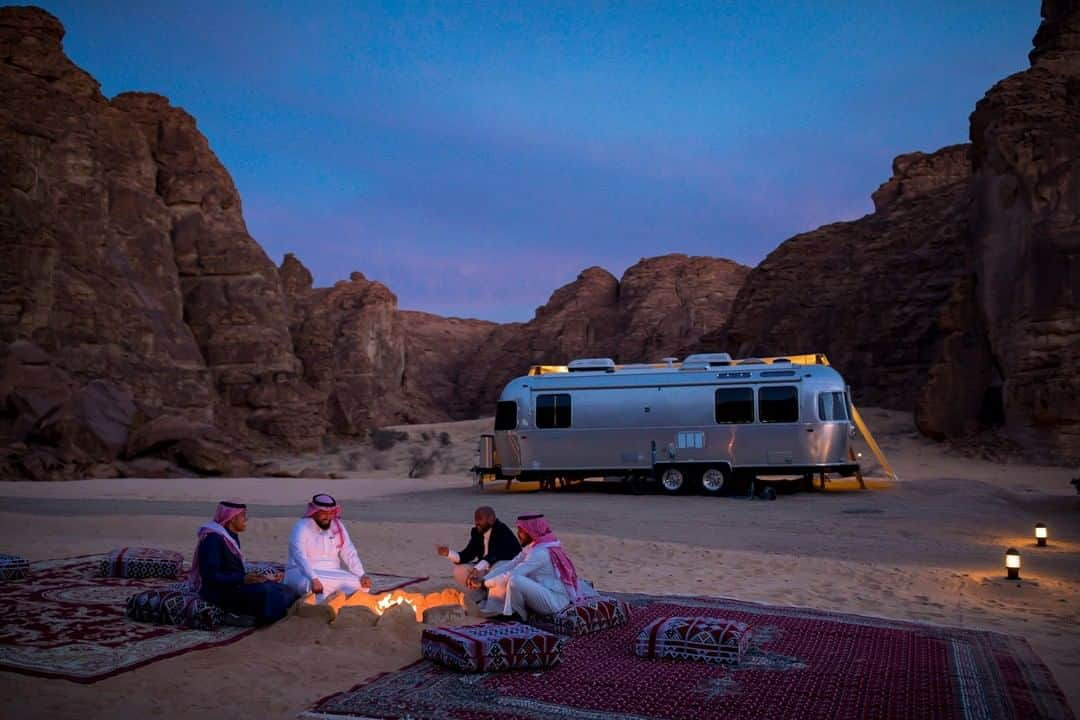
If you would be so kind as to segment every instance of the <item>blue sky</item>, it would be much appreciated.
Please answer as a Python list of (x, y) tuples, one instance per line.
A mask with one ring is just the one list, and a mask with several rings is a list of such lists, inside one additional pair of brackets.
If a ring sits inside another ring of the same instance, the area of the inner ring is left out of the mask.
[(553, 290), (593, 264), (618, 274), (641, 258), (673, 252), (727, 257), (753, 266), (790, 235), (871, 211), (870, 193), (888, 177), (894, 155), (966, 141), (973, 104), (999, 79), (1023, 69), (1039, 16), (1035, 0), (643, 3), (377, 3), (83, 2), (42, 2), (67, 26), (66, 53), (97, 78), (108, 96), (129, 90), (157, 91), (191, 112), (240, 189), (249, 230), (276, 262), (292, 250), (325, 286), (358, 270), (391, 286), (403, 308), (503, 321), (528, 319)]

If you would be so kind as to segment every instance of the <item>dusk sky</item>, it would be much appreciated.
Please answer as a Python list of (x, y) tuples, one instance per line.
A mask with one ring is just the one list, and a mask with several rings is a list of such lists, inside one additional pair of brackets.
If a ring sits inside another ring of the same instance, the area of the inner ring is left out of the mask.
[(312, 270), (318, 285), (329, 285), (357, 270), (390, 286), (406, 309), (503, 321), (528, 319), (551, 292), (593, 264), (619, 275), (639, 258), (675, 252), (727, 257), (753, 266), (790, 235), (871, 212), (870, 193), (889, 176), (894, 155), (966, 141), (973, 104), (999, 79), (1023, 69), (1039, 19), (1037, 0), (645, 3), (368, 3), (92, 2), (40, 2), (65, 24), (67, 54), (100, 81), (108, 97), (130, 89), (159, 92), (190, 112), (239, 187), (249, 230), (277, 263), (291, 250)]

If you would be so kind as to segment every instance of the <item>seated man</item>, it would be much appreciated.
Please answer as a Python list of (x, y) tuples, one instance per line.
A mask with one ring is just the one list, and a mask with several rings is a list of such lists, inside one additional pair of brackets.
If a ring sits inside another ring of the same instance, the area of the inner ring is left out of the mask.
[(341, 510), (335, 499), (327, 494), (317, 494), (312, 498), (303, 517), (294, 526), (290, 537), (285, 577), (285, 583), (302, 596), (312, 591), (320, 602), (337, 590), (349, 595), (361, 588), (369, 589), (372, 585), (349, 535), (340, 520)]
[(517, 616), (525, 621), (531, 613), (550, 615), (593, 593), (590, 587), (578, 579), (576, 569), (542, 514), (520, 515), (517, 520), (517, 534), (523, 548), (522, 552), (498, 571), (491, 572), (482, 579), (476, 578), (469, 581), (470, 588), (487, 587), (488, 597), (481, 609), (487, 615)]
[[(453, 573), (455, 580), (461, 587), (468, 588), (469, 577), (479, 578), (490, 572), (495, 572), (521, 552), (521, 547), (518, 540), (508, 526), (497, 519), (494, 509), (485, 505), (476, 509), (474, 513), (474, 526), (471, 530), (469, 543), (462, 551), (456, 552), (443, 545), (437, 547), (437, 552), (440, 556), (448, 558), (454, 565)], [(484, 594), (483, 590), (473, 591), (472, 601), (478, 602), (483, 599)]]
[(280, 582), (281, 577), (246, 573), (238, 535), (246, 529), (246, 505), (222, 501), (218, 506), (213, 520), (200, 528), (192, 565), (188, 578), (189, 585), (205, 600), (237, 615), (253, 617), (256, 625), (265, 625), (283, 618), (298, 596), (292, 589)]

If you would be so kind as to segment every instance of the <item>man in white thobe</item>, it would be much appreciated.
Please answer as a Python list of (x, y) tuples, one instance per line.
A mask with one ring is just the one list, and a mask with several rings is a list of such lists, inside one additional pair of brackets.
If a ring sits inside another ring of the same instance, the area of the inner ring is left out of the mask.
[(522, 552), (507, 564), (489, 573), (483, 579), (475, 578), (470, 580), (470, 587), (485, 587), (489, 595), (480, 607), (482, 613), (488, 615), (517, 616), (526, 621), (530, 614), (551, 615), (582, 597), (594, 595), (593, 589), (577, 577), (576, 569), (542, 514), (521, 515), (517, 521), (517, 534), (523, 548)]
[(316, 593), (316, 601), (322, 601), (337, 591), (349, 595), (362, 588), (371, 588), (371, 580), (365, 573), (363, 565), (347, 531), (340, 520), (340, 507), (329, 494), (316, 494), (309, 504), (305, 515), (294, 525), (290, 538), (284, 582), (303, 596), (310, 592)]

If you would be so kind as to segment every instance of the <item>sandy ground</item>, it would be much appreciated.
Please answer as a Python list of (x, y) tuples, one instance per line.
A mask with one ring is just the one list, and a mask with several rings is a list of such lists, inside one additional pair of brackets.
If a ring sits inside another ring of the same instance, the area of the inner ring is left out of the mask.
[[(1080, 501), (1069, 481), (1075, 469), (1000, 464), (964, 457), (916, 436), (906, 415), (872, 410), (865, 414), (900, 478), (896, 483), (876, 473), (865, 491), (848, 481), (830, 483), (828, 491), (782, 495), (776, 502), (623, 494), (611, 485), (589, 485), (543, 494), (526, 485), (506, 493), (501, 484), (478, 494), (463, 473), (408, 479), (403, 471), (416, 453), (406, 446), (391, 450), (382, 470), (348, 470), (340, 460), (329, 460), (348, 475), (338, 479), (302, 478), (99, 480), (70, 483), (0, 485), (0, 550), (40, 559), (103, 551), (125, 544), (155, 545), (191, 553), (194, 530), (221, 496), (250, 502), (252, 519), (243, 540), (248, 557), (282, 560), (289, 528), (308, 496), (324, 489), (343, 501), (346, 521), (365, 562), (374, 570), (432, 576), (422, 587), (434, 590), (450, 583), (450, 565), (433, 552), (436, 543), (464, 546), (473, 507), (490, 502), (505, 520), (527, 510), (545, 511), (584, 575), (603, 590), (715, 595), (988, 629), (1025, 636), (1052, 670), (1074, 708), (1080, 708)], [(418, 658), (420, 626), (410, 621), (371, 625), (363, 612), (346, 609), (332, 626), (310, 617), (293, 617), (234, 644), (168, 659), (90, 686), (0, 672), (0, 717), (37, 718), (188, 717), (289, 718), (321, 697)], [(454, 463), (472, 462), (469, 441), (482, 423), (435, 426), (452, 434)], [(1023, 582), (1006, 582), (1001, 571), (1003, 550), (1014, 545), (1023, 552)], [(1030, 535), (1037, 520), (1050, 526), (1051, 547), (1036, 549)], [(443, 448), (442, 441), (409, 429), (411, 443)], [(321, 458), (296, 461), (310, 468), (327, 468)], [(362, 448), (343, 448), (333, 455), (360, 453)]]

